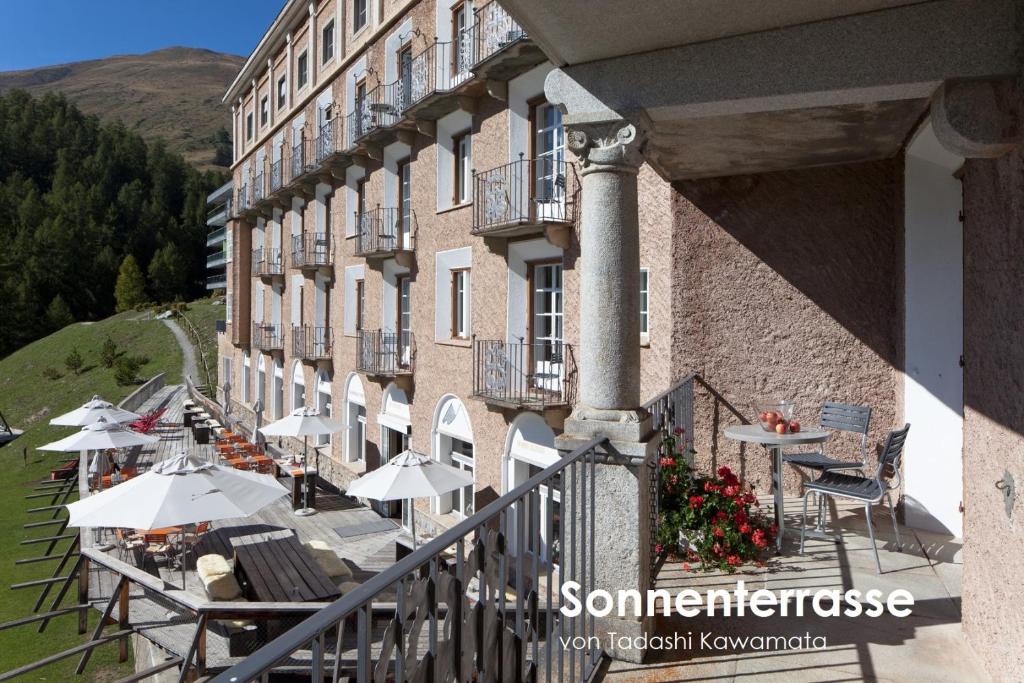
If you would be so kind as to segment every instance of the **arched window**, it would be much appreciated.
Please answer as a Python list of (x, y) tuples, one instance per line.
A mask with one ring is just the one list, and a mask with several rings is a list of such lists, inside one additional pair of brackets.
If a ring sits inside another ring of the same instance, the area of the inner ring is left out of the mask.
[(344, 413), (343, 418), (346, 424), (346, 432), (344, 452), (345, 462), (365, 463), (366, 441), (366, 417), (365, 396), (359, 375), (354, 372), (347, 377), (345, 385)]
[[(409, 447), (409, 434), (411, 427), (410, 405), (405, 391), (392, 382), (385, 390), (382, 398), (381, 411), (377, 417), (381, 432), (380, 446), (381, 454), (381, 464), (386, 463)], [(411, 509), (407, 501), (403, 501), (400, 505), (403, 526), (408, 530), (411, 526)], [(385, 502), (382, 507), (385, 514), (389, 516), (394, 514), (397, 507)]]
[[(463, 403), (455, 396), (450, 394), (442, 397), (435, 410), (432, 429), (433, 439), (433, 458), (474, 475), (475, 466), (474, 455), (474, 441), (469, 416)], [(460, 517), (470, 517), (475, 510), (474, 486), (470, 485), (459, 490), (439, 497), (435, 504), (435, 512), (442, 514), (451, 512)]]
[(264, 355), (260, 354), (258, 358), (257, 366), (256, 399), (263, 411), (267, 411), (269, 407), (266, 401), (266, 364)]
[(249, 352), (245, 352), (243, 355), (242, 374), (241, 378), (240, 397), (241, 401), (245, 404), (249, 404), (251, 400), (250, 389), (251, 375), (251, 362)]
[(274, 361), (273, 378), (273, 420), (281, 419), (284, 415), (284, 375), (283, 362), (280, 358)]
[[(504, 459), (503, 485), (505, 492), (511, 491), (559, 460), (560, 456), (554, 445), (554, 432), (537, 413), (523, 413), (516, 418), (509, 428)], [(516, 514), (525, 514), (523, 529), (527, 530), (523, 543), (527, 555), (539, 554), (540, 561), (554, 565), (559, 564), (559, 550), (558, 541), (561, 524), (561, 501), (559, 492), (555, 490), (549, 491), (547, 486), (540, 486), (540, 509), (536, 517), (530, 509), (516, 510)], [(534, 539), (533, 529), (539, 529), (538, 537)], [(519, 539), (514, 539), (514, 547), (519, 547)], [(552, 531), (550, 537), (547, 530), (550, 522)]]
[[(332, 417), (331, 383), (330, 377), (326, 371), (319, 370), (316, 375), (316, 407), (320, 414), (325, 417)], [(328, 434), (317, 436), (317, 445), (329, 445), (332, 437)]]
[(293, 363), (293, 367), (291, 375), (291, 410), (294, 410), (305, 407), (305, 380), (302, 365), (300, 361), (296, 360)]

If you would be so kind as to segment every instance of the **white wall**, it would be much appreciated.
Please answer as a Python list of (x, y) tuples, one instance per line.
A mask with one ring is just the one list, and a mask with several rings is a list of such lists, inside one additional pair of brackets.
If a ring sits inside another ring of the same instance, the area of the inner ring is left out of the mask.
[(904, 456), (906, 522), (911, 526), (962, 535), (962, 516), (957, 509), (962, 499), (963, 411), (963, 377), (959, 362), (963, 349), (963, 276), (962, 225), (958, 218), (962, 205), (961, 183), (952, 175), (964, 161), (941, 148), (928, 122), (924, 124), (907, 149), (905, 175), (905, 256), (906, 300), (904, 400), (906, 421), (911, 425)]
[(381, 330), (397, 332), (397, 276), (409, 274), (409, 268), (400, 266), (394, 258), (383, 261), (382, 274), (382, 319)]
[[(384, 203), (382, 208), (398, 208), (398, 185), (397, 168), (398, 162), (409, 157), (411, 153), (411, 148), (408, 144), (397, 142), (383, 148), (383, 161), (382, 165), (384, 182)], [(415, 184), (415, 175), (411, 179)], [(367, 211), (374, 207), (367, 206)]]
[(315, 187), (315, 232), (321, 234), (326, 234), (329, 232), (327, 224), (326, 199), (333, 191), (332, 185), (324, 183), (318, 183)]
[(509, 160), (513, 161), (519, 158), (520, 152), (525, 156), (529, 154), (529, 144), (530, 130), (528, 101), (544, 94), (544, 80), (553, 67), (550, 63), (546, 62), (508, 82), (509, 128)]
[(300, 273), (293, 273), (291, 277), (290, 289), (291, 291), (291, 325), (297, 326), (302, 324), (302, 308), (301, 304), (303, 284), (303, 275)]
[(385, 39), (385, 77), (382, 83), (389, 84), (397, 80), (397, 53), (399, 49), (403, 44), (403, 39), (408, 39), (412, 30), (412, 24), (411, 19), (406, 18), (404, 22)]
[[(447, 341), (451, 339), (451, 306), (452, 302), (451, 287), (451, 269), (471, 268), (472, 260), (472, 251), (471, 246), (457, 249), (437, 252), (435, 256), (435, 341)], [(470, 309), (469, 313), (470, 325), (470, 334), (472, 327), (472, 313)], [(472, 272), (470, 278), (470, 287), (472, 291)], [(472, 293), (470, 293), (470, 307), (472, 304)]]
[(507, 259), (508, 269), (507, 342), (516, 343), (524, 339), (527, 332), (527, 316), (529, 296), (528, 287), (528, 262), (545, 259), (561, 258), (564, 251), (541, 238), (522, 242), (509, 242)]
[(365, 177), (366, 173), (365, 168), (353, 165), (346, 169), (345, 195), (345, 204), (344, 209), (345, 217), (346, 237), (353, 237), (357, 235), (357, 228), (355, 218), (355, 212), (357, 209), (357, 197), (356, 186), (358, 181)]
[(352, 336), (356, 335), (356, 281), (364, 278), (364, 264), (345, 267), (344, 284), (343, 323), (343, 331), (345, 335)]

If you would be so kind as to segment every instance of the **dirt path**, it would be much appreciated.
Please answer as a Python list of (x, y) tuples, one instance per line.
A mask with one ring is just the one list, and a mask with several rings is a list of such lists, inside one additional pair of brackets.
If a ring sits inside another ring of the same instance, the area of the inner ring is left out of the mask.
[(175, 321), (168, 319), (161, 320), (171, 331), (174, 335), (183, 353), (182, 379), (191, 378), (193, 383), (200, 384), (202, 383), (198, 377), (198, 368), (194, 348), (186, 333), (181, 329)]

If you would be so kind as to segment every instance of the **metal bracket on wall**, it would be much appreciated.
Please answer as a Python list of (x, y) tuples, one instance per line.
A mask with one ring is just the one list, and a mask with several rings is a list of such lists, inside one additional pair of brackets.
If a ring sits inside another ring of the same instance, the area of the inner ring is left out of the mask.
[(1004, 471), (1003, 478), (995, 483), (996, 488), (1004, 494), (1004, 501), (1005, 511), (1008, 518), (1012, 516), (1016, 493), (1015, 486), (1015, 481), (1012, 475), (1008, 471)]

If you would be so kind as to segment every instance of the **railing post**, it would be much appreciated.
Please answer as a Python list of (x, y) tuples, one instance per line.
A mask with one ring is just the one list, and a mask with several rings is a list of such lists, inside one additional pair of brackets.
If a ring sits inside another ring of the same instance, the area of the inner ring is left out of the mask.
[[(83, 554), (80, 558), (78, 565), (78, 605), (89, 605), (89, 573), (90, 561), (88, 557)], [(78, 617), (78, 633), (83, 634), (87, 631), (88, 625), (88, 610), (80, 610)]]
[[(119, 630), (127, 630), (129, 627), (129, 593), (130, 585), (128, 581), (123, 581), (120, 588), (119, 605), (119, 613), (118, 624)], [(128, 655), (128, 642), (126, 637), (118, 640), (118, 661), (123, 662), (127, 661)]]

